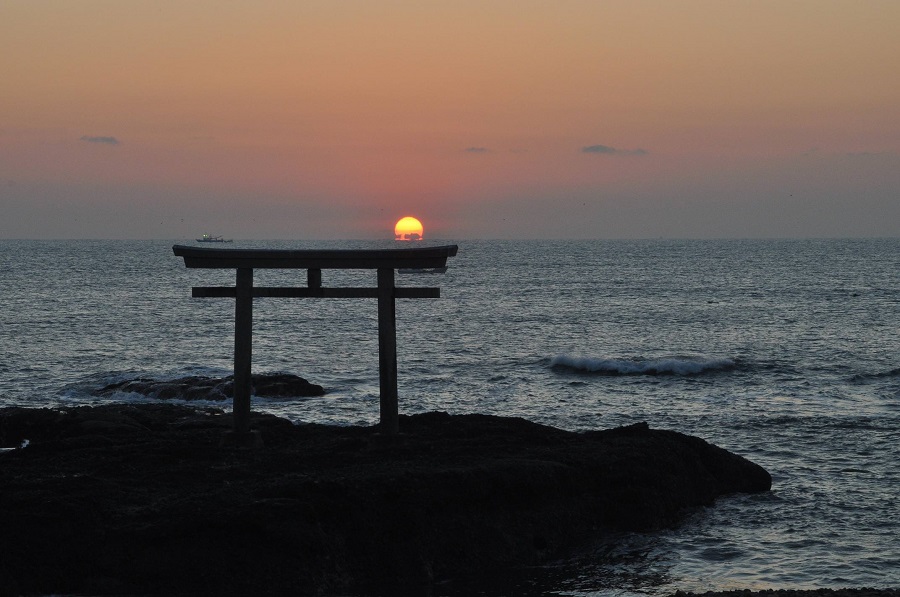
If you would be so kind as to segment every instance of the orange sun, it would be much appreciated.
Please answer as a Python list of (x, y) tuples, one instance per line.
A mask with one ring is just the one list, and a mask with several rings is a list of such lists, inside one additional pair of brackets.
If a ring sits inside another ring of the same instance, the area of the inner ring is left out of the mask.
[(402, 217), (396, 224), (394, 230), (396, 240), (421, 240), (423, 237), (423, 227), (420, 221), (413, 217)]

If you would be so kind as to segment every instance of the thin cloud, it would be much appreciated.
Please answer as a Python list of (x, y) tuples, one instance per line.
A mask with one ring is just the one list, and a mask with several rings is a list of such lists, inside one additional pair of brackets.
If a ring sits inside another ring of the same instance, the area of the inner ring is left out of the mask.
[(597, 144), (599, 145), (594, 145), (582, 147), (581, 152), (584, 153), (606, 155), (642, 156), (649, 154), (646, 150), (639, 148), (632, 150), (620, 150), (613, 147)]
[(851, 152), (844, 151), (830, 152), (817, 148), (813, 148), (799, 155), (804, 158), (813, 157), (821, 159), (840, 159), (844, 158), (851, 159), (879, 159), (897, 157), (900, 153), (889, 151), (865, 151)]
[(583, 147), (581, 151), (584, 153), (605, 154), (615, 154), (616, 150), (615, 148), (603, 145), (594, 145)]
[(120, 144), (119, 140), (115, 137), (109, 136), (83, 136), (79, 139), (85, 142), (112, 145), (118, 145)]
[(468, 153), (477, 153), (479, 154), (484, 153), (489, 153), (490, 151), (488, 148), (484, 147), (469, 147), (464, 150), (464, 151)]
[(876, 152), (865, 151), (861, 152), (854, 152), (846, 153), (847, 157), (854, 158), (873, 158), (884, 157), (893, 155), (892, 152)]

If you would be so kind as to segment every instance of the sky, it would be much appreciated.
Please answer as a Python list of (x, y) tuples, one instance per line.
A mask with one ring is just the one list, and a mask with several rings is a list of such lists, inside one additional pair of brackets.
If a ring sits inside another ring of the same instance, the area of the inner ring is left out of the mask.
[(900, 2), (893, 0), (190, 0), (0, 0), (0, 238), (105, 238), (190, 239), (205, 233), (252, 239), (390, 239), (397, 219), (415, 215), (425, 226), (425, 238), (744, 238), (900, 236)]

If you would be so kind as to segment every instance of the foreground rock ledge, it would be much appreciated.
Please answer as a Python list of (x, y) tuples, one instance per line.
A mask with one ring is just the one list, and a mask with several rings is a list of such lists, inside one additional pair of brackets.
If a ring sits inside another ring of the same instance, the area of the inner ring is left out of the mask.
[(768, 491), (772, 477), (761, 467), (702, 440), (670, 431), (652, 430), (642, 424), (612, 430), (572, 433), (514, 418), (436, 413), (400, 417), (400, 437), (381, 436), (375, 428), (297, 425), (270, 415), (253, 414), (253, 426), (260, 431), (264, 446), (253, 449), (222, 448), (220, 439), (231, 424), (230, 415), (171, 404), (114, 405), (60, 409), (0, 409), (0, 446), (27, 446), (0, 454), (0, 594), (57, 593), (124, 594), (314, 594), (407, 587), (503, 567), (532, 565), (561, 555), (608, 530), (648, 530), (674, 524), (689, 509), (709, 504), (724, 493)]

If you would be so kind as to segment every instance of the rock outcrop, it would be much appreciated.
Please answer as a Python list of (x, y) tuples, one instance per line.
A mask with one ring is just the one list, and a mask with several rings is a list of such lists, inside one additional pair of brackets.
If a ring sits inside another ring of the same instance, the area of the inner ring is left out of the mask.
[(0, 455), (0, 595), (67, 593), (98, 594), (335, 594), (347, 591), (392, 591), (511, 566), (537, 565), (615, 530), (649, 530), (676, 524), (689, 509), (710, 505), (725, 493), (768, 491), (772, 478), (759, 466), (697, 438), (638, 425), (613, 430), (573, 433), (514, 418), (436, 413), (400, 417), (400, 436), (379, 435), (377, 428), (297, 425), (273, 416), (253, 413), (252, 425), (260, 431), (264, 445), (251, 449), (222, 448), (221, 437), (231, 424), (230, 416), (216, 410), (159, 403), (58, 409), (0, 409), (0, 446), (17, 448)]
[[(135, 393), (154, 398), (163, 399), (204, 400), (219, 401), (229, 399), (234, 395), (234, 377), (214, 378), (202, 376), (189, 376), (170, 380), (159, 380), (143, 378), (112, 383), (92, 393), (101, 397), (112, 397), (118, 393)], [(258, 397), (269, 397), (288, 398), (320, 396), (326, 394), (323, 387), (309, 382), (302, 377), (285, 373), (253, 374), (251, 378), (252, 394)]]

